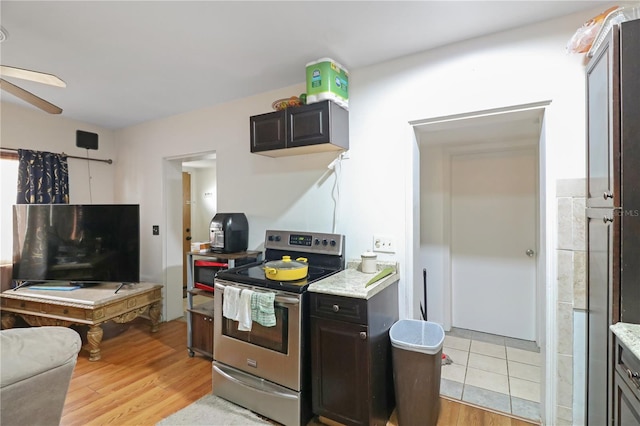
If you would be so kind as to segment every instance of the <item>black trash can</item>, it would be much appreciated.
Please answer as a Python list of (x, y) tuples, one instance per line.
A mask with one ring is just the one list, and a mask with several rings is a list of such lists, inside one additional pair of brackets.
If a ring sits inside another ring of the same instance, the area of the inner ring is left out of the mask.
[(398, 421), (400, 426), (410, 426), (415, 425), (436, 426), (440, 410), (440, 386), (442, 359), (442, 348), (445, 336), (443, 328), (437, 323), (426, 321), (406, 319), (398, 321), (390, 328), (390, 338), (392, 345), (393, 373)]

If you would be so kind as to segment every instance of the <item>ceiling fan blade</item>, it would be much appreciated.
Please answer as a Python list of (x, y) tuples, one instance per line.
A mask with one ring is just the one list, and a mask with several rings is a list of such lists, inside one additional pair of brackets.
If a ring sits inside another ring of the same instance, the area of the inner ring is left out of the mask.
[(55, 75), (14, 67), (0, 65), (0, 76), (12, 77), (36, 82), (59, 87), (66, 87), (66, 83), (56, 76)]
[(0, 88), (8, 92), (30, 104), (47, 112), (51, 114), (60, 114), (63, 110), (60, 108), (31, 93), (30, 92), (15, 85), (1, 78), (0, 79)]

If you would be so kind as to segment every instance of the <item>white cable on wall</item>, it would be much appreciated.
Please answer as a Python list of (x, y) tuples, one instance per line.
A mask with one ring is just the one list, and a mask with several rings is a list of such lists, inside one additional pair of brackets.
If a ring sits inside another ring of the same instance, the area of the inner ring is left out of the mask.
[(333, 222), (333, 228), (332, 233), (336, 234), (337, 228), (337, 220), (338, 210), (340, 198), (340, 181), (341, 163), (345, 155), (345, 152), (341, 152), (328, 166), (328, 168), (334, 171), (335, 177), (334, 183), (331, 194), (334, 201)]

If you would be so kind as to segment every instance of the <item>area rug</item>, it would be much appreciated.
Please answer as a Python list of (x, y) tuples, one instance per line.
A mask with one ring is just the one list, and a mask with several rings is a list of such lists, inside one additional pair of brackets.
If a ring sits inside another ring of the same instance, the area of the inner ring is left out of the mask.
[(156, 426), (196, 426), (200, 425), (219, 426), (258, 426), (267, 425), (272, 426), (272, 423), (263, 420), (251, 411), (211, 394), (208, 394), (190, 405), (166, 418), (160, 421)]

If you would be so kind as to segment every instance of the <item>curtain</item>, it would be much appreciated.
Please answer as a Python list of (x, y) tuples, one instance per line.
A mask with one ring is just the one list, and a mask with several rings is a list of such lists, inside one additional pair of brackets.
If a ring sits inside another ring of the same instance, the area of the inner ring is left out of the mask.
[(66, 155), (18, 149), (19, 162), (18, 171), (17, 204), (69, 204), (68, 164)]

